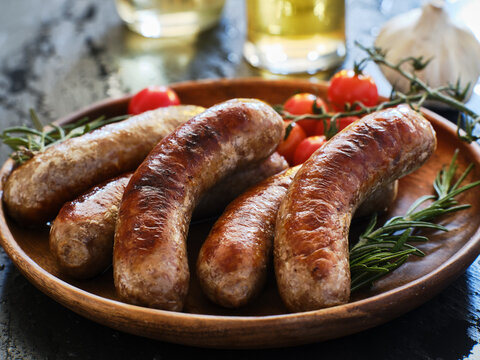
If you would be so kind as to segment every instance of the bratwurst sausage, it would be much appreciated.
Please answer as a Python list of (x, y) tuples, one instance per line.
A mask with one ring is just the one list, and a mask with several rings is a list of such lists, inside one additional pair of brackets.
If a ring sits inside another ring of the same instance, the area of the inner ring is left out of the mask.
[(225, 209), (228, 204), (250, 187), (269, 177), (279, 173), (288, 168), (288, 164), (284, 157), (275, 151), (272, 155), (258, 164), (254, 164), (238, 171), (232, 175), (227, 177), (203, 195), (199, 203), (194, 210), (193, 215), (193, 219), (199, 219), (219, 216)]
[(255, 99), (234, 99), (212, 107), (177, 129), (158, 144), (135, 172), (126, 188), (121, 205), (115, 234), (113, 264), (115, 286), (120, 296), (128, 302), (168, 310), (181, 310), (188, 290), (189, 274), (185, 242), (192, 211), (203, 193), (238, 168), (266, 157), (273, 152), (283, 136), (283, 120), (268, 104)]
[(49, 240), (50, 251), (54, 256), (62, 272), (76, 279), (86, 279), (97, 275), (106, 269), (112, 263), (113, 243), (114, 232), (121, 200), (126, 186), (131, 177), (132, 173), (128, 173), (96, 186), (73, 201), (65, 203), (51, 225)]
[[(95, 187), (74, 200), (65, 204), (60, 210), (52, 224), (49, 240), (50, 250), (54, 255), (62, 272), (76, 279), (86, 279), (97, 275), (106, 269), (112, 262), (113, 246), (115, 227), (121, 200), (125, 188), (131, 177), (132, 173), (128, 173)], [(245, 169), (240, 170), (222, 181), (204, 195), (194, 211), (193, 218), (201, 219), (220, 213), (230, 201), (249, 187), (272, 175), (276, 174), (288, 167), (286, 160), (278, 153), (274, 153), (259, 164), (255, 164)]]
[[(201, 248), (197, 261), (197, 274), (203, 291), (213, 302), (228, 308), (236, 308), (247, 304), (258, 294), (263, 287), (267, 274), (267, 268), (270, 261), (275, 230), (275, 222), (279, 206), (301, 164), (269, 178), (254, 186), (230, 203), (221, 216), (215, 223)], [(383, 211), (392, 203), (396, 196), (397, 190), (397, 182), (393, 182), (379, 189), (362, 203), (354, 215), (362, 216), (374, 211)]]
[(277, 218), (274, 245), (274, 261), (278, 290), (286, 306), (293, 311), (307, 311), (344, 303), (350, 299), (350, 277), (348, 247), (348, 235), (352, 214), (361, 202), (379, 187), (411, 172), (421, 166), (436, 149), (436, 140), (434, 131), (430, 123), (422, 116), (405, 105), (396, 108), (383, 110), (366, 116), (333, 138), (306, 161), (293, 180), (281, 204)]
[(73, 199), (93, 186), (137, 167), (159, 140), (179, 126), (205, 109), (201, 107), (188, 105), (179, 105), (150, 111), (117, 123), (110, 124), (82, 136), (70, 139), (48, 148), (14, 170), (5, 183), (3, 199), (10, 215), (19, 222), (25, 225), (41, 225), (54, 217), (65, 202)]

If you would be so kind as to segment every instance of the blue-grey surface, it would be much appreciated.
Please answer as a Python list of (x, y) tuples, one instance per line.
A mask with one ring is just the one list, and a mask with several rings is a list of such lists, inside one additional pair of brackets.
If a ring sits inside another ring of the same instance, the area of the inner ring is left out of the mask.
[[(145, 40), (125, 29), (115, 11), (113, 1), (75, 0), (16, 0), (3, 2), (0, 17), (0, 128), (28, 122), (28, 108), (34, 108), (45, 123), (102, 99), (135, 91), (150, 84), (168, 83), (193, 79), (259, 75), (242, 60), (241, 52), (245, 32), (243, 2), (239, 0), (228, 1), (220, 24), (190, 42)], [(209, 358), (253, 359), (258, 358), (389, 359), (480, 359), (480, 263), (478, 258), (463, 275), (442, 293), (419, 308), (387, 324), (352, 336), (323, 343), (284, 349), (245, 351), (199, 349), (159, 342), (115, 331), (87, 320), (66, 309), (38, 291), (18, 272), (4, 253), (0, 250), (0, 359), (182, 359), (202, 355)], [(384, 20), (418, 5), (421, 1), (355, 0), (348, 3), (348, 36), (349, 54), (345, 67), (362, 57), (360, 51), (352, 46), (354, 39), (370, 45)], [(383, 91), (388, 94), (388, 86), (376, 67), (371, 66), (366, 70), (373, 74)], [(5, 160), (10, 152), (3, 146), (0, 150), (1, 161)]]

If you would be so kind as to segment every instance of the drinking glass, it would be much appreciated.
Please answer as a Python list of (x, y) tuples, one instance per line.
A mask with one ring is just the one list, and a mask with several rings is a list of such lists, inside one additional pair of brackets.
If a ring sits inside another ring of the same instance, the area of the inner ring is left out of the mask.
[(130, 29), (146, 37), (160, 38), (161, 37), (170, 37), (187, 36), (192, 35), (215, 25), (219, 18), (224, 4), (224, 0), (115, 0), (117, 10), (120, 16)]
[(345, 38), (345, 0), (246, 0), (247, 10), (247, 38), (244, 47), (244, 56), (251, 65), (279, 74), (314, 73), (331, 69), (339, 65), (343, 60), (346, 53)]

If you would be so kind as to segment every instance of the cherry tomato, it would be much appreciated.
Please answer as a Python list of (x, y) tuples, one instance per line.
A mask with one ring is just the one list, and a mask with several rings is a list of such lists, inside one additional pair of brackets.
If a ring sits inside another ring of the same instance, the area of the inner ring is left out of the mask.
[[(360, 118), (356, 116), (348, 116), (350, 117), (346, 117), (338, 118), (336, 122), (338, 132), (342, 130), (352, 123), (358, 120)], [(324, 135), (325, 131), (323, 121), (319, 121), (317, 125), (315, 133), (317, 134), (315, 135)], [(330, 119), (327, 119), (327, 126), (330, 126)]]
[[(315, 102), (318, 109), (322, 108), (324, 112), (328, 112), (326, 103), (320, 98), (310, 93), (300, 93), (292, 96), (284, 103), (284, 110), (294, 115), (314, 114), (314, 104)], [(315, 135), (315, 129), (319, 120), (311, 119), (305, 119), (297, 122), (305, 131), (308, 136)]]
[[(316, 135), (324, 135), (325, 133), (324, 122), (323, 120), (319, 120), (316, 125), (315, 134)], [(327, 131), (330, 126), (330, 119), (325, 119), (325, 120), (327, 127)]]
[[(294, 123), (290, 132), (287, 138), (280, 143), (276, 151), (285, 158), (291, 166), (293, 162), (293, 157), (298, 144), (304, 139), (306, 138), (306, 134), (302, 127)], [(290, 122), (285, 122), (286, 127)]]
[(298, 145), (295, 151), (293, 161), (293, 166), (298, 165), (304, 162), (319, 148), (327, 141), (325, 136), (322, 135), (318, 136), (319, 135), (308, 137), (301, 141)]
[(134, 95), (130, 101), (128, 108), (128, 113), (134, 115), (139, 114), (146, 111), (155, 109), (160, 107), (164, 107), (172, 105), (177, 105), (181, 103), (175, 91), (168, 87), (164, 86), (150, 86), (140, 91)]
[(337, 111), (344, 111), (345, 107), (345, 104), (352, 104), (357, 101), (361, 102), (366, 106), (372, 106), (377, 104), (378, 100), (378, 92), (377, 87), (374, 81), (370, 76), (363, 74), (358, 74), (353, 70), (341, 70), (332, 77), (328, 89), (328, 99), (329, 101)]

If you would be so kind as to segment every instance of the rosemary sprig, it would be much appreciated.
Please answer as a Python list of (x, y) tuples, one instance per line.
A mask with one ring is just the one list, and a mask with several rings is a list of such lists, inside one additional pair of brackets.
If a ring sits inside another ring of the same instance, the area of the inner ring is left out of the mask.
[(374, 281), (396, 269), (404, 263), (410, 255), (424, 256), (424, 253), (410, 243), (429, 241), (427, 237), (413, 234), (416, 230), (427, 228), (442, 231), (449, 231), (443, 226), (430, 221), (440, 216), (469, 208), (468, 204), (459, 205), (455, 197), (460, 194), (480, 184), (480, 180), (460, 187), (460, 185), (473, 168), (472, 164), (466, 168), (457, 181), (453, 182), (457, 167), (458, 149), (454, 154), (448, 168), (443, 167), (436, 176), (433, 185), (436, 195), (425, 195), (416, 200), (410, 207), (403, 216), (397, 216), (390, 219), (382, 226), (376, 228), (377, 218), (375, 214), (357, 243), (350, 249), (351, 287), (352, 292), (361, 288), (371, 285)]
[[(423, 94), (424, 100), (434, 100), (459, 111), (459, 118), (457, 122), (457, 134), (460, 139), (469, 143), (480, 139), (473, 132), (476, 124), (480, 123), (480, 115), (466, 106), (463, 102), (470, 88), (471, 84), (467, 84), (463, 89), (460, 85), (460, 79), (458, 79), (455, 85), (449, 84), (435, 88), (429, 86), (423, 81), (417, 77), (416, 72), (423, 69), (427, 66), (431, 59), (425, 60), (421, 57), (408, 57), (395, 64), (388, 61), (385, 56), (386, 52), (377, 47), (367, 48), (357, 42), (356, 45), (358, 46), (368, 54), (368, 60), (372, 61), (378, 65), (383, 65), (397, 72), (410, 82), (410, 92), (406, 94), (397, 93), (398, 96), (413, 100), (418, 94)], [(414, 70), (411, 72), (407, 71), (401, 66), (409, 62)], [(464, 126), (464, 134), (461, 133), (462, 122)]]
[[(361, 71), (361, 67), (368, 61), (372, 61), (377, 64), (385, 66), (397, 72), (411, 83), (409, 93), (402, 93), (393, 88), (388, 100), (377, 105), (368, 107), (358, 102), (352, 104), (342, 112), (336, 113), (315, 113), (297, 116), (289, 113), (282, 109), (278, 108), (279, 113), (286, 119), (292, 120), (287, 128), (285, 138), (288, 136), (294, 123), (303, 119), (316, 119), (324, 121), (324, 128), (328, 129), (326, 133), (327, 140), (336, 134), (338, 128), (336, 122), (340, 118), (352, 116), (361, 116), (390, 107), (396, 106), (400, 104), (407, 104), (417, 112), (426, 100), (433, 100), (445, 104), (454, 109), (459, 111), (459, 116), (457, 122), (457, 134), (460, 139), (469, 143), (480, 139), (474, 132), (475, 127), (480, 121), (480, 115), (471, 110), (463, 102), (472, 84), (468, 84), (462, 89), (459, 79), (455, 85), (449, 84), (435, 88), (429, 86), (416, 76), (416, 72), (425, 69), (432, 59), (425, 59), (421, 57), (407, 57), (394, 64), (386, 60), (384, 51), (378, 47), (367, 48), (356, 42), (358, 46), (366, 52), (368, 56), (355, 65), (355, 72)], [(411, 64), (412, 72), (405, 70), (404, 64)], [(327, 127), (327, 119), (331, 119), (329, 127)]]
[[(275, 107), (282, 117), (291, 121), (286, 130), (285, 138), (287, 138), (291, 130), (294, 123), (304, 119), (316, 119), (324, 121), (324, 127), (326, 129), (325, 136), (329, 139), (335, 135), (338, 131), (337, 120), (341, 118), (353, 116), (363, 116), (389, 107), (393, 107), (405, 103), (410, 104), (416, 111), (426, 99), (424, 94), (420, 94), (407, 95), (399, 93), (393, 93), (389, 100), (374, 106), (367, 107), (360, 102), (356, 102), (344, 111), (335, 113), (328, 112), (299, 115), (295, 115), (291, 114), (280, 107)], [(329, 127), (327, 123), (326, 119), (330, 119)]]
[(104, 115), (92, 120), (87, 117), (82, 118), (75, 122), (60, 126), (52, 123), (44, 128), (35, 113), (31, 108), (30, 115), (34, 128), (23, 126), (11, 127), (4, 130), (0, 135), (0, 139), (14, 151), (10, 157), (20, 164), (28, 160), (37, 153), (43, 151), (48, 147), (71, 138), (80, 136), (105, 125), (123, 120), (130, 116), (124, 115), (106, 119)]

